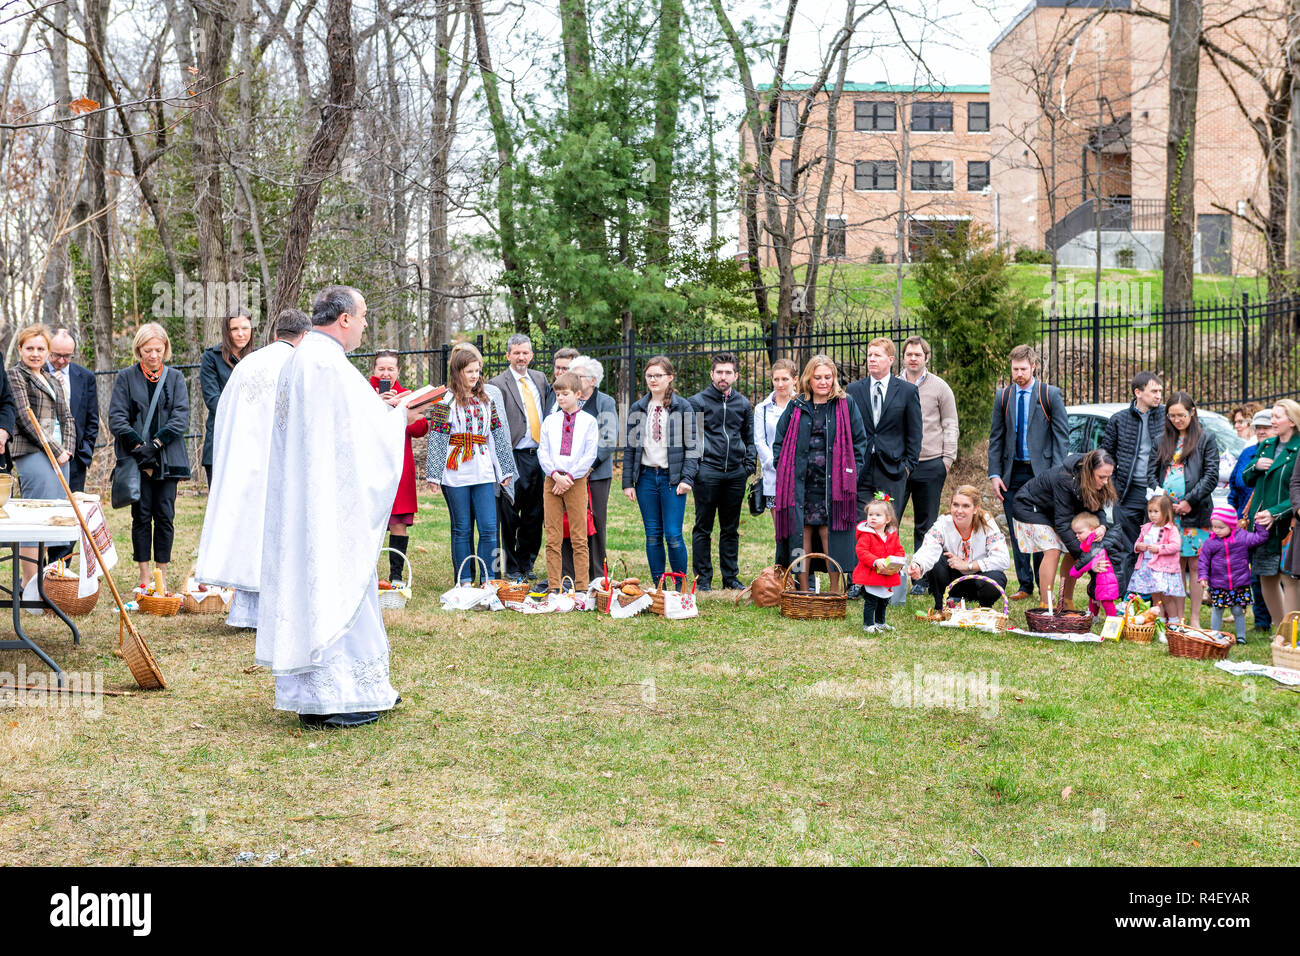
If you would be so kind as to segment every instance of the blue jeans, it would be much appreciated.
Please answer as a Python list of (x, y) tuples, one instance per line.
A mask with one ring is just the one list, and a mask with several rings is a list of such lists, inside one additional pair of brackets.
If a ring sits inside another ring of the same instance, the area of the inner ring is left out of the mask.
[(461, 565), (473, 551), (473, 530), (477, 526), (478, 536), (477, 553), (489, 570), (489, 577), (497, 576), (497, 512), (494, 482), (486, 482), (472, 485), (455, 487), (446, 485), (440, 487), (447, 506), (451, 523), (451, 547), (454, 572), (459, 575), (458, 583), (472, 582), (476, 576), (477, 562), (471, 562), (462, 569)]
[(683, 535), (683, 523), (687, 496), (677, 494), (675, 486), (670, 484), (667, 472), (643, 468), (636, 486), (637, 501), (642, 517), (646, 539), (646, 552), (652, 578), (657, 583), (665, 571), (665, 540), (667, 548), (667, 556), (673, 571), (684, 574), (687, 568), (688, 554)]

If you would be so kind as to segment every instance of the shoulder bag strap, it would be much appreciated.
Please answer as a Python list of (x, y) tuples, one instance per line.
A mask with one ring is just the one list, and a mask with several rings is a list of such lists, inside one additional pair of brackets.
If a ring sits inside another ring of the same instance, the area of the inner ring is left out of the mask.
[[(150, 424), (159, 401), (171, 369), (166, 367), (156, 387), (143, 423), (144, 431), (148, 432)], [(152, 436), (146, 434), (141, 436), (147, 441), (151, 440)]]

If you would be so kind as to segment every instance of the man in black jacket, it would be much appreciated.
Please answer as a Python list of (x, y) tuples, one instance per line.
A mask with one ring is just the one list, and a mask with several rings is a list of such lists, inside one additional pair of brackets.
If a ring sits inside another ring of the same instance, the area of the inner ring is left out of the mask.
[(1132, 380), (1133, 401), (1129, 407), (1115, 414), (1109, 419), (1099, 445), (1116, 461), (1114, 480), (1119, 496), (1115, 511), (1118, 524), (1128, 544), (1114, 555), (1116, 573), (1122, 594), (1137, 559), (1132, 547), (1145, 520), (1148, 489), (1156, 487), (1156, 452), (1163, 435), (1166, 410), (1162, 403), (1163, 387), (1161, 380), (1151, 371), (1141, 371)]
[(689, 399), (699, 416), (703, 449), (697, 479), (693, 487), (696, 516), (692, 534), (692, 561), (700, 590), (710, 590), (712, 582), (711, 538), (716, 514), (719, 524), (719, 559), (724, 588), (744, 589), (739, 577), (739, 522), (748, 479), (755, 469), (757, 458), (754, 436), (752, 404), (733, 388), (737, 375), (737, 359), (732, 353), (717, 353), (712, 359), (711, 384)]
[(96, 374), (73, 361), (78, 346), (72, 330), (58, 327), (51, 336), (49, 360), (49, 369), (63, 386), (65, 395), (76, 426), (76, 444), (70, 464), (69, 485), (72, 491), (84, 491), (86, 475), (92, 461), (99, 430), (99, 404)]
[(896, 351), (893, 342), (885, 337), (869, 341), (867, 348), (868, 377), (851, 384), (846, 389), (848, 396), (854, 400), (862, 418), (867, 441), (867, 457), (858, 479), (858, 506), (860, 519), (865, 518), (865, 508), (876, 492), (882, 492), (890, 496), (899, 521), (908, 478), (917, 464), (922, 444), (922, 416), (918, 387), (891, 373)]

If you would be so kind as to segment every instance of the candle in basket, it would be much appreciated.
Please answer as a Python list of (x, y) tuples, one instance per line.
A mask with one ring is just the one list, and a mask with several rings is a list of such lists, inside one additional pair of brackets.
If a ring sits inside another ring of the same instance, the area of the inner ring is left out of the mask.
[(1292, 649), (1296, 649), (1297, 645), (1297, 627), (1300, 622), (1300, 620), (1293, 619), (1291, 633), (1291, 645)]
[(1053, 592), (1049, 589), (1047, 597), (1048, 601), (1048, 612), (1049, 616), (1054, 615), (1053, 596)]

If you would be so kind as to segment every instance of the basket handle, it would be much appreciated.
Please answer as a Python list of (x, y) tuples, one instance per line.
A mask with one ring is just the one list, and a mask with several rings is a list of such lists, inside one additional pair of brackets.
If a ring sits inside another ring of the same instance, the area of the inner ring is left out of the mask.
[[(844, 581), (844, 573), (841, 565), (832, 557), (824, 553), (810, 552), (802, 555), (794, 559), (786, 570), (785, 577), (783, 581), (783, 590), (789, 590), (790, 584), (790, 578), (796, 566), (802, 561), (812, 558), (818, 557), (826, 559), (829, 563), (834, 565), (841, 577), (841, 589), (845, 588)], [(848, 593), (843, 590), (839, 593)]]
[(673, 577), (682, 579), (682, 589), (684, 592), (684, 572), (675, 572), (665, 571), (658, 580), (656, 588), (660, 591), (665, 591), (664, 582), (666, 578)]
[(569, 581), (571, 585), (570, 592), (576, 592), (576, 582), (571, 576), (563, 575), (560, 584), (560, 591), (563, 592), (564, 588), (564, 581)]
[(485, 582), (490, 578), (490, 571), (485, 561), (475, 553), (469, 553), (461, 563), (457, 570), (456, 581), (456, 585), (459, 586), (461, 579), (461, 573), (466, 563), (472, 560), (476, 560), (483, 567), (483, 578)]
[[(398, 555), (402, 558), (405, 571), (407, 575), (407, 585), (413, 588), (414, 577), (413, 572), (413, 568), (406, 554), (396, 549), (388, 547), (382, 547), (379, 553), (390, 552)], [(457, 584), (459, 581), (459, 570), (458, 575)]]
[(1002, 597), (1004, 605), (1004, 615), (1010, 618), (1010, 603), (1005, 591), (998, 583), (985, 575), (972, 573), (963, 575), (952, 580), (945, 589), (940, 603), (946, 607), (950, 592), (955, 585), (963, 581), (972, 579), (986, 582), (993, 585)]

